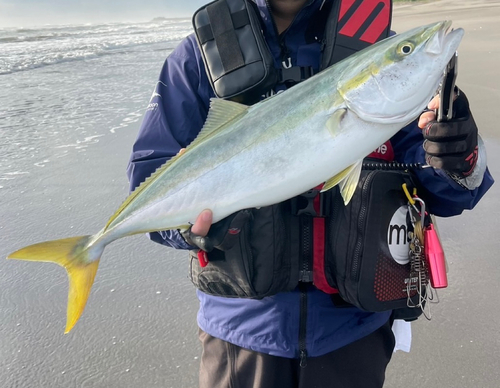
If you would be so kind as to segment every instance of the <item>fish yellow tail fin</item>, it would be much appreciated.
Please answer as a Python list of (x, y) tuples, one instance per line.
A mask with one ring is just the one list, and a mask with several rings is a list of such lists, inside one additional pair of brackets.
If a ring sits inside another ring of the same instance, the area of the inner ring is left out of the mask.
[(67, 315), (67, 320), (65, 333), (69, 332), (79, 319), (85, 307), (97, 270), (100, 257), (102, 254), (104, 247), (91, 245), (94, 236), (80, 236), (35, 244), (21, 249), (9, 255), (6, 259), (12, 259), (45, 262), (52, 262), (62, 266), (67, 270), (69, 281), (69, 289)]

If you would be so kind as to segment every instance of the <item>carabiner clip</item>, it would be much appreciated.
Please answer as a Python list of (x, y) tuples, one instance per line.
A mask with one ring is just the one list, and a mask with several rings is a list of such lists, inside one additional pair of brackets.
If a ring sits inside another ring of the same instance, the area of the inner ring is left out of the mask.
[[(419, 220), (420, 222), (420, 226), (419, 230), (417, 234), (420, 238), (423, 244), (425, 233), (425, 227), (426, 207), (425, 203), (422, 199), (415, 195), (412, 199), (413, 200), (413, 204), (410, 203), (409, 210), (410, 208), (410, 216), (412, 224), (416, 229)], [(420, 209), (418, 209), (416, 205), (418, 202)], [(413, 214), (412, 210), (414, 210), (416, 214)]]

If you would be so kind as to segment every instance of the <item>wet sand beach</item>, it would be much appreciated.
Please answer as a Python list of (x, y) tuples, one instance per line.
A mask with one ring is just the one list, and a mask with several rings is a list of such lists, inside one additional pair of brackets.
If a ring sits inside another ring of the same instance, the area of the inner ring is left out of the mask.
[[(0, 388), (57, 388), (61, 387), (110, 388), (196, 388), (200, 349), (197, 339), (197, 301), (194, 288), (187, 277), (188, 264), (185, 252), (165, 248), (151, 242), (143, 235), (120, 240), (106, 248), (85, 313), (71, 333), (63, 335), (66, 314), (67, 282), (65, 271), (56, 265), (0, 260)], [(432, 306), (432, 320), (421, 319), (413, 324), (413, 345), (410, 353), (396, 352), (388, 370), (386, 387), (496, 388), (500, 379), (500, 303), (496, 293), (500, 276), (498, 261), (500, 246), (499, 229), (500, 186), (497, 182), (474, 210), (457, 217), (439, 220), (440, 231), (449, 266), (449, 288), (439, 291), (440, 303)], [(135, 120), (118, 131), (108, 132), (83, 152), (67, 153), (64, 157), (51, 159), (50, 166), (19, 177), (15, 182), (0, 189), (0, 258), (25, 245), (46, 240), (94, 233), (100, 229), (126, 196), (128, 186), (125, 171), (130, 152), (140, 121)], [(490, 172), (500, 180), (500, 110), (497, 106), (500, 100), (500, 1), (441, 1), (398, 3), (395, 8), (393, 28), (398, 31), (444, 19), (452, 19), (454, 27), (464, 27), (466, 34), (459, 50), (459, 75), (457, 84), (466, 92), (488, 151)], [(135, 97), (145, 108), (160, 67)]]
[(429, 22), (448, 19), (453, 21), (453, 26), (465, 28), (465, 35), (459, 49), (459, 72), (456, 84), (465, 91), (469, 99), (474, 116), (487, 147), (489, 168), (497, 182), (473, 211), (466, 211), (458, 217), (438, 220), (449, 267), (449, 287), (439, 291), (440, 304), (432, 306), (432, 320), (419, 319), (413, 326), (413, 344), (410, 354), (397, 352), (388, 370), (386, 387), (462, 387), (467, 388), (478, 387), (497, 388), (500, 380), (500, 332), (497, 325), (500, 320), (500, 302), (496, 295), (500, 278), (500, 268), (498, 261), (500, 246), (498, 235), (500, 224), (498, 208), (500, 204), (500, 133), (499, 129), (500, 76), (498, 72), (500, 62), (500, 1), (458, 1), (442, 0), (426, 3), (400, 4), (395, 8), (393, 28), (397, 31)]

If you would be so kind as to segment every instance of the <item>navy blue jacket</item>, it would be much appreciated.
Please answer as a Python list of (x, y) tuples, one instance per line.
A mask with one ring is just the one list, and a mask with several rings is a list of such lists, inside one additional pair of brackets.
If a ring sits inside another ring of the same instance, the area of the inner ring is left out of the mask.
[[(134, 145), (128, 171), (131, 189), (135, 188), (158, 167), (176, 154), (197, 136), (207, 116), (210, 98), (214, 96), (209, 83), (195, 38), (192, 34), (182, 41), (166, 60), (145, 115), (138, 137)], [(212, 335), (240, 346), (273, 355), (292, 358), (298, 357), (300, 295), (298, 291), (278, 294), (261, 300), (235, 299), (210, 296), (198, 291), (200, 306), (198, 321), (200, 328)], [(306, 347), (309, 356), (319, 356), (332, 351), (363, 337), (376, 330), (388, 320), (390, 313), (369, 313), (353, 308), (334, 308), (329, 295), (311, 287), (308, 298)], [(430, 192), (427, 202), (437, 216), (451, 216), (459, 214), (465, 209), (471, 209), (491, 185), (493, 181), (487, 172), (480, 188), (468, 191), (459, 186), (445, 175), (430, 168), (419, 172), (419, 179)], [(290, 27), (282, 36), (293, 65), (319, 67), (319, 44), (306, 44), (304, 34), (309, 18), (321, 4), (323, 0), (310, 0), (299, 13)], [(414, 124), (402, 130), (391, 139), (396, 159), (402, 162), (416, 162), (425, 163), (421, 131)], [(266, 26), (265, 35), (274, 57), (278, 69), (281, 65), (281, 51), (277, 35), (265, 0), (256, 0)], [(166, 246), (182, 249), (190, 248), (177, 231), (151, 233), (151, 239)]]

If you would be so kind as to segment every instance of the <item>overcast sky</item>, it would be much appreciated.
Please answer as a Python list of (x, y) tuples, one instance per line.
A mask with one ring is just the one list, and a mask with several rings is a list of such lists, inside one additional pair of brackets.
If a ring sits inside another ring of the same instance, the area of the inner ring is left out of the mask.
[(5, 27), (35, 26), (39, 25), (50, 24), (87, 23), (124, 21), (146, 21), (156, 17), (174, 17), (191, 16), (194, 11), (202, 5), (208, 3), (210, 0), (0, 0), (0, 28)]

